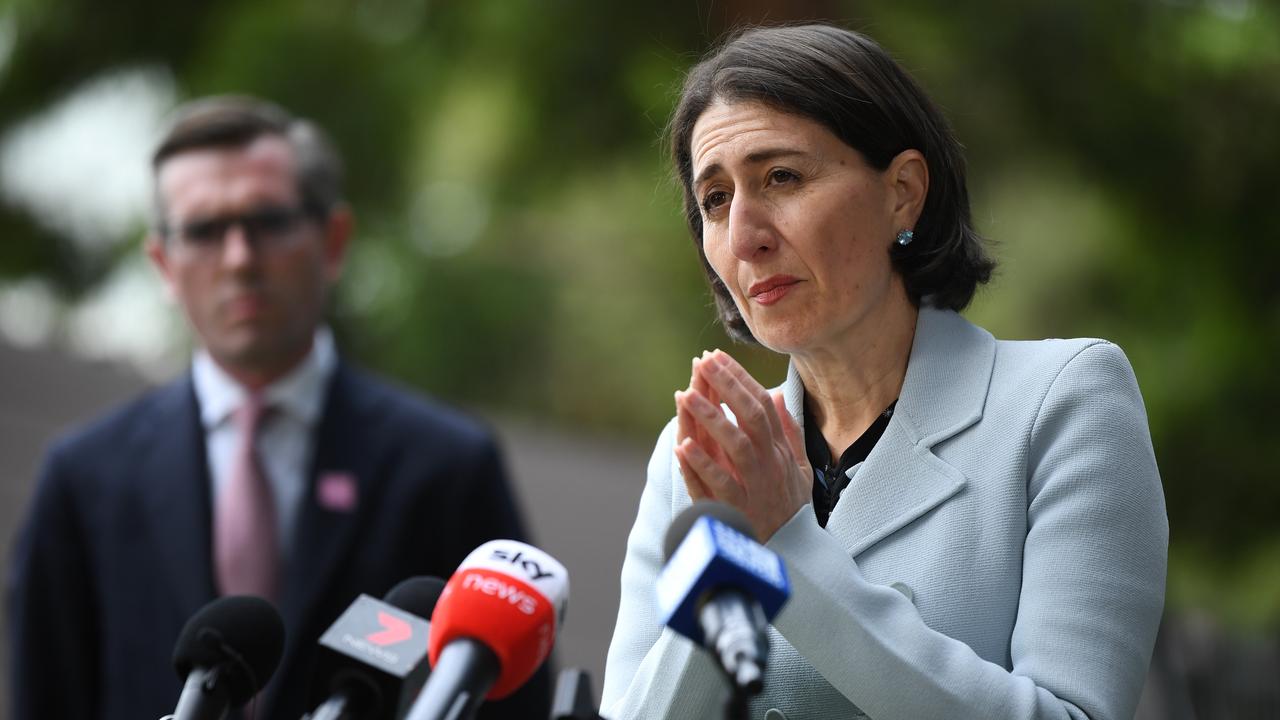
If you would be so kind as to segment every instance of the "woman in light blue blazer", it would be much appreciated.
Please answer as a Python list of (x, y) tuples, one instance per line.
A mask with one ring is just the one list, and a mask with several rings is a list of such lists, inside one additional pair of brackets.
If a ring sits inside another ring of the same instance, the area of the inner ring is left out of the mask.
[(781, 387), (769, 393), (728, 355), (717, 350), (694, 360), (689, 388), (676, 393), (676, 416), (659, 438), (622, 570), (622, 599), (604, 681), (602, 712), (611, 719), (718, 718), (728, 690), (710, 656), (660, 624), (654, 594), (666, 527), (693, 499), (714, 498), (742, 510), (760, 540), (784, 559), (793, 585), (792, 597), (769, 628), (770, 652), (764, 692), (750, 703), (751, 718), (802, 720), (845, 718), (1132, 718), (1163, 609), (1168, 529), (1162, 493), (1138, 383), (1121, 349), (1101, 339), (1002, 342), (957, 315), (993, 269), (970, 222), (963, 158), (945, 119), (904, 70), (867, 37), (826, 25), (749, 30), (729, 40), (691, 71), (671, 125), (674, 160), (684, 189), (688, 221), (725, 325), (733, 335), (790, 356), (790, 369)]

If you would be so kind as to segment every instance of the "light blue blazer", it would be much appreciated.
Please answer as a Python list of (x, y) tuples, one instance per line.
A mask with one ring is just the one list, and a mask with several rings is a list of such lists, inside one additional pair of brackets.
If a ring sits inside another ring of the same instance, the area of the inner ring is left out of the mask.
[[(1164, 599), (1168, 529), (1163, 496), (1142, 401), (1131, 366), (1118, 346), (1096, 339), (1001, 342), (953, 312), (922, 308), (900, 399), (886, 431), (864, 463), (849, 471), (851, 480), (823, 530), (807, 505), (767, 542), (785, 560), (794, 591), (773, 623), (765, 692), (751, 703), (751, 718), (764, 720), (1074, 718), (1108, 720), (1133, 717), (1148, 666)], [(674, 420), (658, 440), (623, 566), (621, 603), (604, 679), (602, 711), (610, 719), (719, 719), (728, 687), (708, 655), (659, 623), (653, 587), (662, 564), (662, 539), (672, 518), (691, 503), (672, 453)], [(800, 424), (804, 391), (793, 368), (782, 387), (788, 410)]]

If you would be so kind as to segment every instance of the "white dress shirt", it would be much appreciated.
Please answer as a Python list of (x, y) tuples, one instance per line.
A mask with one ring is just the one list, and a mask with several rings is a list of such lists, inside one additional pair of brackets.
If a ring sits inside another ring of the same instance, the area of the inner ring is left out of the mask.
[[(259, 429), (258, 458), (274, 493), (280, 549), (284, 557), (288, 556), (298, 515), (307, 487), (307, 475), (314, 445), (314, 432), (322, 411), (326, 388), (337, 362), (332, 333), (322, 326), (316, 332), (311, 351), (296, 368), (263, 390), (264, 407), (271, 408)], [(193, 380), (205, 435), (208, 466), (211, 479), (211, 507), (216, 507), (216, 498), (230, 472), (240, 440), (240, 429), (234, 421), (234, 414), (249, 392), (216, 363), (205, 350), (199, 349), (193, 360)]]

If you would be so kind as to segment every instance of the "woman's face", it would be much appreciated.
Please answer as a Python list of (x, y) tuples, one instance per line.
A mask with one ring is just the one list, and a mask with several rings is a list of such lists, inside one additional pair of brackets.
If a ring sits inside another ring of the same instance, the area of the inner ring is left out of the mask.
[(899, 275), (891, 268), (889, 250), (898, 230), (913, 228), (925, 188), (912, 185), (928, 177), (918, 151), (904, 151), (883, 173), (868, 165), (862, 155), (815, 121), (777, 111), (757, 102), (724, 103), (717, 100), (698, 119), (691, 136), (693, 191), (702, 211), (704, 250), (710, 264), (727, 288), (756, 340), (775, 351), (793, 354), (839, 348), (876, 329), (876, 320), (895, 303), (909, 303)]

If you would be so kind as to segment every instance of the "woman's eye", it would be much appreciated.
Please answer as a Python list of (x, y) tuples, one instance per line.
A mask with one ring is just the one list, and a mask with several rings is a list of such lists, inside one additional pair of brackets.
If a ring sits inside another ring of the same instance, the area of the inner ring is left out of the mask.
[(783, 169), (775, 169), (769, 172), (768, 180), (773, 184), (777, 184), (791, 182), (798, 180), (798, 176), (792, 171)]
[(728, 199), (728, 194), (723, 191), (714, 191), (706, 195), (703, 200), (702, 205), (704, 212), (710, 213), (725, 204)]

